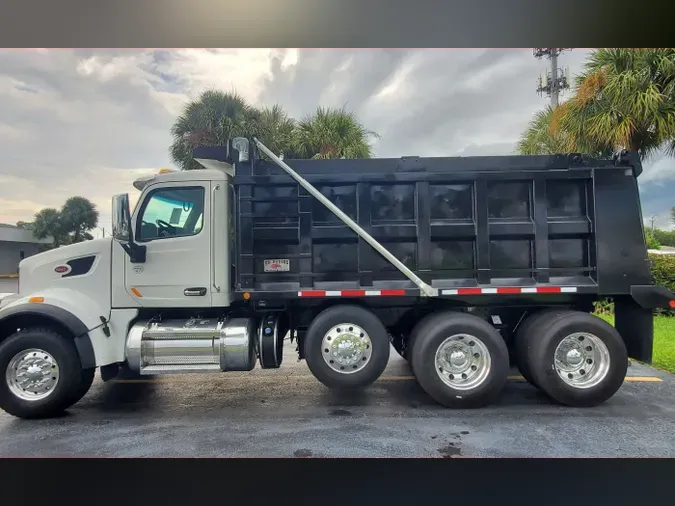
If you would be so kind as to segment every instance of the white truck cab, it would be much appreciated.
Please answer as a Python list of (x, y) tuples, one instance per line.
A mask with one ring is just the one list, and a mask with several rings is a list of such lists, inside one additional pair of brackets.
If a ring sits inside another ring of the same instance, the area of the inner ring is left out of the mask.
[(139, 311), (150, 308), (179, 309), (227, 307), (230, 301), (230, 278), (228, 234), (230, 177), (224, 169), (205, 169), (193, 171), (162, 171), (156, 176), (135, 181), (134, 186), (142, 192), (132, 215), (129, 211), (127, 194), (114, 197), (115, 229), (113, 236), (61, 247), (24, 259), (19, 266), (19, 293), (6, 298), (0, 310), (0, 338), (5, 349), (17, 350), (30, 341), (42, 342), (11, 356), (0, 351), (0, 370), (7, 371), (7, 380), (0, 387), (0, 404), (9, 412), (23, 417), (54, 411), (49, 399), (66, 398), (58, 392), (65, 389), (73, 390), (71, 373), (58, 366), (59, 355), (65, 360), (79, 360), (78, 377), (82, 369), (82, 396), (92, 382), (94, 368), (127, 363), (127, 338), (130, 322), (139, 316)]

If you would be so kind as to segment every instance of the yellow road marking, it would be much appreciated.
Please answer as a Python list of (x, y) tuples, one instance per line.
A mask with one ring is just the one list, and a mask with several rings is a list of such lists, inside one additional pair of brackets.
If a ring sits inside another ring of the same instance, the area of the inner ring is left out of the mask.
[[(117, 380), (113, 380), (113, 383), (158, 383), (165, 382), (169, 383), (174, 382), (196, 382), (203, 381), (203, 376), (186, 376), (180, 378), (168, 376), (157, 378), (121, 379)], [(315, 380), (314, 376), (308, 375), (251, 375), (247, 377), (247, 381), (268, 380), (277, 382), (280, 379)], [(663, 382), (663, 379), (651, 376), (626, 376), (625, 382)], [(384, 376), (379, 378), (378, 381), (411, 381), (415, 379), (414, 376)], [(508, 376), (506, 380), (513, 381), (525, 381), (525, 377), (518, 375)]]

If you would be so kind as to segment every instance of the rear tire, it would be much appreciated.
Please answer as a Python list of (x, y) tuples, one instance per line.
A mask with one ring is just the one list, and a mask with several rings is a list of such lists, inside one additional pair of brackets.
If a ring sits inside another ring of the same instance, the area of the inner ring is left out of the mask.
[(411, 367), (418, 382), (427, 394), (439, 403), (449, 408), (473, 408), (483, 406), (496, 399), (506, 384), (509, 367), (509, 356), (507, 347), (499, 332), (487, 322), (473, 315), (456, 312), (448, 312), (430, 316), (418, 324), (411, 335), (412, 348)]
[(60, 414), (76, 402), (83, 389), (83, 373), (78, 353), (73, 341), (48, 328), (37, 328), (17, 332), (6, 339), (0, 344), (0, 407), (11, 415), (22, 418), (43, 418)]
[(339, 305), (326, 309), (314, 318), (305, 335), (305, 355), (309, 369), (319, 381), (329, 388), (355, 388), (364, 387), (371, 384), (379, 378), (388, 363), (390, 351), (390, 342), (387, 330), (378, 318), (371, 312), (361, 307), (352, 305)]
[(538, 338), (544, 329), (544, 325), (549, 324), (551, 318), (567, 313), (573, 313), (573, 311), (565, 308), (555, 309), (545, 309), (534, 314), (526, 318), (516, 332), (514, 337), (513, 350), (515, 361), (518, 368), (523, 377), (532, 385), (539, 388), (531, 374), (526, 354), (531, 341)]
[(589, 407), (598, 405), (612, 397), (622, 385), (627, 372), (628, 358), (625, 344), (619, 333), (610, 325), (601, 319), (588, 313), (572, 312), (551, 316), (540, 321), (542, 331), (538, 338), (531, 340), (527, 349), (526, 356), (531, 375), (538, 386), (552, 398), (562, 404), (578, 407)]

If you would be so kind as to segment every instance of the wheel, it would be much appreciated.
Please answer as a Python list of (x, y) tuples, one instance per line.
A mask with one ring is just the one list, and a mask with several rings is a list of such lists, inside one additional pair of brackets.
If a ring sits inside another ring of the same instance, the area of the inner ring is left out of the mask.
[(88, 392), (93, 382), (95, 375), (96, 368), (91, 368), (87, 369), (81, 369), (81, 382), (77, 390), (74, 391), (73, 400), (71, 405), (73, 405), (80, 401)]
[(331, 388), (353, 388), (367, 386), (377, 380), (384, 370), (389, 360), (390, 342), (386, 328), (372, 312), (358, 306), (341, 305), (326, 309), (314, 318), (305, 335), (305, 354), (308, 366), (313, 375), (322, 383)]
[(83, 373), (78, 353), (73, 341), (48, 328), (38, 328), (18, 332), (10, 336), (0, 344), (0, 407), (8, 413), (21, 418), (39, 418), (58, 415), (76, 402), (83, 389)]
[(454, 408), (471, 408), (485, 405), (494, 400), (505, 386), (509, 369), (509, 358), (507, 346), (498, 331), (484, 320), (470, 314), (455, 312), (449, 312), (430, 316), (418, 325), (411, 336), (412, 343), (411, 367), (418, 382), (428, 395), (444, 406)]
[(514, 337), (513, 348), (516, 364), (522, 375), (529, 383), (538, 388), (531, 374), (526, 357), (527, 348), (531, 339), (537, 339), (543, 329), (541, 322), (564, 313), (571, 313), (574, 311), (564, 308), (557, 308), (553, 309), (546, 309), (536, 313), (526, 318), (516, 332)]
[(618, 332), (610, 325), (601, 319), (590, 314), (577, 311), (563, 314), (552, 315), (540, 321), (542, 330), (537, 339), (530, 340), (526, 353), (526, 359), (533, 379), (540, 388), (553, 399), (565, 405), (580, 407), (588, 407), (600, 404), (614, 395), (621, 386), (627, 373), (628, 361), (626, 346)]

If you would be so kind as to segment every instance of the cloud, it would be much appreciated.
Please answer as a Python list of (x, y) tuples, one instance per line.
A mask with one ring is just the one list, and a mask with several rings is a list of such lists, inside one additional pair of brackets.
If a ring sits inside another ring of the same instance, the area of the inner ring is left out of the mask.
[[(534, 59), (531, 50), (299, 50), (295, 49), (134, 51), (130, 50), (42, 50), (0, 51), (0, 194), (0, 223), (28, 220), (43, 206), (59, 207), (69, 196), (80, 195), (95, 201), (101, 213), (101, 225), (109, 229), (111, 195), (121, 192), (137, 193), (130, 183), (137, 177), (170, 165), (168, 149), (171, 142), (170, 127), (186, 102), (206, 89), (234, 90), (255, 105), (281, 104), (293, 117), (300, 118), (313, 112), (318, 105), (352, 109), (369, 129), (382, 136), (374, 144), (376, 156), (464, 156), (512, 154), (519, 135), (535, 111), (547, 105), (547, 99), (536, 95), (537, 78), (548, 62)], [(675, 178), (675, 164), (664, 158), (645, 165), (644, 181), (670, 184)], [(560, 66), (569, 65), (572, 74), (579, 72), (588, 51), (577, 50), (561, 55)], [(654, 201), (659, 208), (665, 206), (666, 197)], [(642, 196), (646, 206), (650, 203), (649, 190)]]

